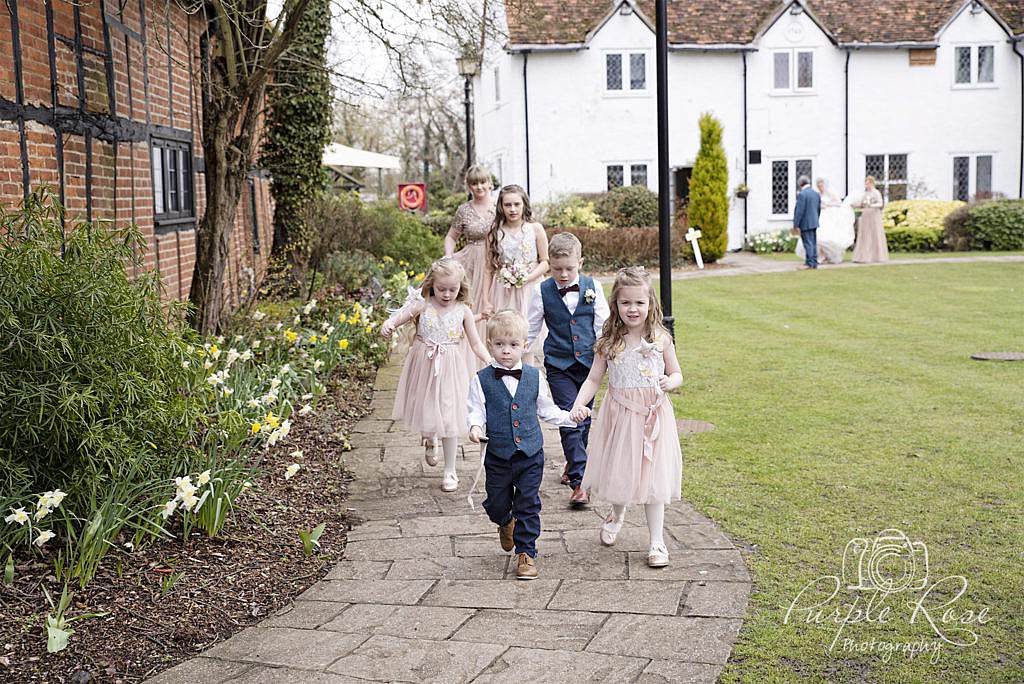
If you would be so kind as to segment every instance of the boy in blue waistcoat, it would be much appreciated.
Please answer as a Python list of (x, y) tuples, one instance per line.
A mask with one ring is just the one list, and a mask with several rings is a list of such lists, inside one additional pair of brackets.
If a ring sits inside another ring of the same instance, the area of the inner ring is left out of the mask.
[(539, 419), (564, 427), (575, 426), (567, 411), (556, 406), (535, 367), (523, 364), (521, 358), (527, 347), (527, 324), (521, 313), (511, 310), (503, 310), (493, 315), (486, 324), (487, 345), (495, 361), (476, 374), (471, 382), (468, 403), (468, 418), (471, 442), (487, 441), (484, 465), (486, 475), (484, 508), (492, 522), (498, 525), (499, 541), (504, 552), (514, 549), (517, 555), (517, 579), (532, 580), (538, 576), (536, 565), (536, 541), (539, 536), (541, 503), (539, 492), (544, 466), (543, 439)]
[[(594, 359), (593, 348), (609, 315), (609, 308), (602, 288), (590, 277), (578, 273), (583, 263), (580, 240), (572, 233), (560, 233), (552, 237), (549, 246), (550, 277), (535, 291), (528, 308), (528, 342), (532, 345), (540, 333), (543, 322), (547, 325), (548, 334), (544, 344), (544, 365), (550, 392), (556, 404), (563, 409), (570, 410), (582, 385), (588, 376)], [(587, 461), (587, 446), (591, 422), (589, 418), (577, 427), (559, 429), (566, 463), (561, 482), (573, 490), (569, 503), (572, 508), (584, 508), (589, 502), (588, 494), (580, 486)]]

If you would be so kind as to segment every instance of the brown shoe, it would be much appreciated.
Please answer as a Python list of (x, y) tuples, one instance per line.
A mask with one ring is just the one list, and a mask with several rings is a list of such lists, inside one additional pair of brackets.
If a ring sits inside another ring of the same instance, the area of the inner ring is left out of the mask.
[(561, 481), (560, 481), (563, 486), (568, 486), (570, 483), (568, 472), (569, 465), (570, 464), (566, 463), (561, 476)]
[(573, 491), (569, 503), (570, 507), (578, 509), (589, 505), (589, 496), (587, 491), (582, 488), (582, 486), (577, 486)]
[(499, 539), (502, 550), (507, 552), (513, 550), (514, 544), (513, 534), (515, 525), (515, 518), (513, 517), (506, 525), (500, 526), (498, 528)]
[(525, 553), (519, 553), (517, 559), (516, 577), (520, 580), (532, 580), (538, 578), (538, 572), (536, 566), (535, 560)]

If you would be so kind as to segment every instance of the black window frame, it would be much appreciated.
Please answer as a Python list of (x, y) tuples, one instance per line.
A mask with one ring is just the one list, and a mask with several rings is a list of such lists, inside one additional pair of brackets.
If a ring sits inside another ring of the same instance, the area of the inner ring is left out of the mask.
[(165, 138), (152, 137), (150, 141), (151, 156), (150, 161), (151, 174), (155, 172), (154, 161), (156, 154), (160, 155), (161, 188), (162, 207), (157, 206), (156, 179), (153, 179), (153, 199), (154, 221), (157, 226), (163, 226), (194, 222), (196, 218), (195, 205), (194, 180), (195, 167), (192, 142)]

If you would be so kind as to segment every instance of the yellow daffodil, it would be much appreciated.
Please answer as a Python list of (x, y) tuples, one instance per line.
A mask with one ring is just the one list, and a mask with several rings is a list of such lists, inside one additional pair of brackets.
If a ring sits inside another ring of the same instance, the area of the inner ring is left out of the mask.
[(251, 428), (250, 429), (252, 434), (256, 434), (260, 432), (262, 428), (262, 427), (261, 423), (257, 422), (255, 422), (251, 424)]
[(268, 412), (265, 417), (264, 421), (268, 427), (276, 428), (280, 425), (279, 421), (279, 417), (272, 412)]
[(386, 255), (382, 258), (382, 262), (386, 264), (394, 263), (394, 259), (391, 257)]
[(368, 334), (372, 332), (373, 328), (373, 324), (368, 324), (364, 330), (364, 332)]
[(290, 342), (294, 342), (298, 339), (299, 335), (289, 327), (284, 332), (286, 339)]
[(425, 274), (424, 272), (421, 272), (416, 275), (416, 279), (418, 280), (422, 280), (424, 278)]
[(29, 516), (22, 506), (17, 508), (12, 507), (9, 509), (13, 512), (5, 518), (5, 523), (16, 523), (19, 525), (23, 525), (29, 520)]
[(342, 339), (338, 341), (338, 346), (340, 350), (346, 350), (349, 346), (349, 340), (347, 339)]

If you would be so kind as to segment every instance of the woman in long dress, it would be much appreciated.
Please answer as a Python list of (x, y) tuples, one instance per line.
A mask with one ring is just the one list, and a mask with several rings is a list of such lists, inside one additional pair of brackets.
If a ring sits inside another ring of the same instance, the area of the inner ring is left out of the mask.
[[(451, 226), (444, 240), (445, 256), (453, 257), (463, 266), (467, 274), (470, 291), (469, 306), (477, 318), (477, 326), (481, 339), (485, 339), (484, 329), (485, 323), (483, 316), (490, 288), (487, 273), (486, 235), (494, 221), (495, 207), (491, 194), (493, 188), (490, 172), (482, 166), (474, 165), (467, 170), (465, 178), (466, 186), (473, 198), (459, 206), (453, 218)], [(469, 362), (477, 370), (483, 366), (474, 356)], [(456, 252), (457, 242), (464, 237), (466, 245)]]
[(889, 261), (888, 248), (883, 226), (881, 213), (884, 202), (880, 192), (875, 187), (875, 177), (868, 175), (865, 180), (865, 191), (860, 201), (856, 206), (860, 207), (862, 211), (858, 224), (858, 230), (853, 257), (853, 261), (859, 263), (871, 263)]
[[(855, 215), (849, 203), (845, 203), (833, 192), (824, 178), (818, 178), (816, 182), (817, 190), (821, 198), (821, 209), (817, 233), (818, 263), (842, 263), (845, 252), (854, 242), (854, 231)], [(804, 259), (805, 255), (802, 241), (798, 241), (795, 252), (799, 258)]]

